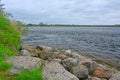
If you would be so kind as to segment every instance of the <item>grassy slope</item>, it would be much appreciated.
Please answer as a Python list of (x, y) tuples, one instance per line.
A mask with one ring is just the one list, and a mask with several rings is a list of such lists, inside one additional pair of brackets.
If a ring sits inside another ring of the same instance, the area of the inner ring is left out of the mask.
[(11, 67), (11, 65), (9, 63), (5, 62), (5, 59), (10, 57), (16, 55), (16, 54), (19, 49), (20, 35), (20, 31), (18, 31), (16, 27), (15, 29), (14, 26), (10, 23), (9, 19), (8, 19), (4, 16), (2, 16), (4, 15), (0, 13), (0, 80), (9, 80), (10, 79), (8, 75), (10, 74), (7, 72), (7, 69)]
[(21, 31), (19, 26), (20, 26), (19, 22), (10, 22), (9, 19), (8, 19), (4, 16), (1, 14), (0, 15), (0, 80), (43, 80), (42, 75), (42, 69), (37, 69), (30, 71), (22, 71), (21, 74), (17, 75), (9, 73), (8, 69), (12, 66), (12, 65), (4, 61), (8, 58), (16, 55), (19, 50), (20, 46), (19, 44), (20, 40), (20, 33), (23, 31)]

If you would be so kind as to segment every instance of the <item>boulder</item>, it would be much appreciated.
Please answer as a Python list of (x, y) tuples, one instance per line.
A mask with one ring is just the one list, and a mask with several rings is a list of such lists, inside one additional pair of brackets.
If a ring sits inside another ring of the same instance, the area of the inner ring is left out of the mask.
[(27, 56), (16, 56), (14, 57), (9, 59), (6, 61), (10, 63), (14, 65), (13, 66), (10, 70), (10, 72), (15, 73), (19, 73), (20, 70), (25, 70), (23, 69), (28, 70), (30, 70), (35, 68), (39, 68), (42, 64), (42, 60), (38, 58)]
[(65, 68), (60, 64), (56, 62), (51, 62), (47, 64), (43, 69), (43, 76), (44, 80), (80, 80), (78, 78), (69, 72), (65, 70)]
[(73, 51), (69, 50), (65, 50), (64, 53), (66, 56), (71, 57), (72, 53), (71, 52)]
[(109, 68), (100, 67), (96, 67), (93, 73), (93, 76), (100, 78), (103, 78), (108, 79), (112, 76), (113, 72), (113, 70)]
[(62, 61), (62, 65), (68, 70), (72, 69), (71, 68), (79, 63), (79, 60), (76, 58), (67, 58), (63, 60)]
[(57, 54), (55, 58), (63, 60), (67, 58), (67, 56), (63, 54), (58, 54), (58, 56)]
[(92, 61), (93, 60), (86, 58), (84, 58), (80, 60), (79, 64), (86, 66), (88, 68), (89, 74), (92, 74), (94, 69), (96, 68), (97, 64), (96, 62)]
[(120, 80), (120, 72), (116, 72), (118, 73), (113, 74), (109, 80)]
[(26, 50), (27, 50), (31, 53), (33, 54), (30, 56), (39, 57), (40, 55), (42, 50), (37, 46), (26, 46)]
[(76, 64), (76, 66), (72, 68), (72, 73), (80, 79), (86, 79), (88, 77), (89, 73), (87, 67), (83, 65), (78, 64), (77, 66)]

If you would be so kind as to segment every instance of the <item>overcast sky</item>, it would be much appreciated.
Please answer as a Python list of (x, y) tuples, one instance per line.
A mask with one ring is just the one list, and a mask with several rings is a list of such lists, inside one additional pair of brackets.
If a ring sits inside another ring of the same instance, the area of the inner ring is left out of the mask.
[(15, 20), (19, 20), (23, 22), (31, 23), (35, 23), (44, 22), (51, 24), (83, 24), (81, 25), (88, 24), (119, 24), (120, 22), (120, 0), (2, 0), (2, 1), (5, 5), (6, 11), (12, 13), (14, 17)]

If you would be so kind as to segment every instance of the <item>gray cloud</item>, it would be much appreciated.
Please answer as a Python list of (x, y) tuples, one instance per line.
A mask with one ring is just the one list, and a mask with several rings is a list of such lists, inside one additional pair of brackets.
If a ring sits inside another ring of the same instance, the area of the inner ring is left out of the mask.
[(118, 24), (120, 21), (120, 9), (119, 4), (120, 6), (120, 1), (118, 0), (23, 0), (25, 1), (17, 0), (3, 0), (3, 3), (5, 3), (6, 11), (11, 12), (16, 20), (20, 20), (28, 23), (32, 22), (35, 23), (44, 22), (51, 23), (72, 24)]

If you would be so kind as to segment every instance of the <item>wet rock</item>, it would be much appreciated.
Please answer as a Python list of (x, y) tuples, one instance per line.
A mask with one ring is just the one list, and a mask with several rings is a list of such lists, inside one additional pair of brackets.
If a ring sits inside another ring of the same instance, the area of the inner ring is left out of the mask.
[(80, 80), (78, 78), (69, 72), (65, 70), (65, 68), (60, 64), (56, 62), (51, 62), (47, 64), (43, 69), (43, 76), (44, 80)]
[(78, 64), (78, 65), (72, 68), (72, 73), (80, 79), (86, 79), (88, 77), (89, 73), (87, 67), (83, 65)]
[(38, 58), (27, 56), (16, 56), (14, 57), (9, 59), (6, 61), (13, 64), (13, 66), (10, 70), (10, 72), (15, 73), (19, 73), (19, 71), (25, 69), (29, 70), (40, 67), (42, 64), (42, 60)]
[(93, 76), (100, 78), (103, 78), (108, 79), (112, 76), (113, 72), (110, 68), (106, 69), (108, 68), (99, 67), (96, 67), (96, 68), (93, 73)]
[(120, 72), (116, 72), (118, 73), (113, 74), (109, 80), (120, 80)]
[(63, 60), (62, 59), (62, 64), (67, 70), (71, 70), (72, 67), (78, 64), (79, 60), (76, 58), (67, 58)]

